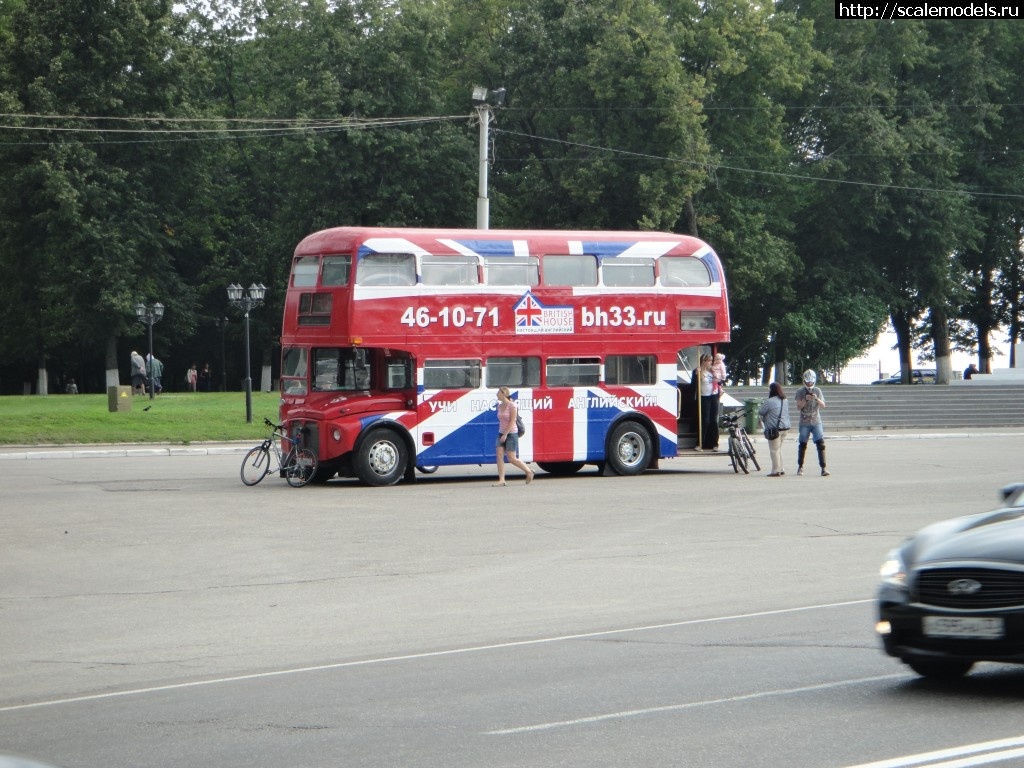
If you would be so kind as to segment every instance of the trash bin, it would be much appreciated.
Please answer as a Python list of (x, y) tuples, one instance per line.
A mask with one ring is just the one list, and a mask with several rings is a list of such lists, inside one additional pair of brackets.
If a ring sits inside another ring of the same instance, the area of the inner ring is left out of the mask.
[(132, 388), (129, 386), (108, 386), (108, 409), (110, 413), (121, 412), (127, 412), (131, 411), (132, 401)]
[(758, 411), (761, 405), (761, 400), (749, 399), (744, 401), (745, 419), (744, 424), (744, 428), (748, 434), (755, 434), (757, 427)]

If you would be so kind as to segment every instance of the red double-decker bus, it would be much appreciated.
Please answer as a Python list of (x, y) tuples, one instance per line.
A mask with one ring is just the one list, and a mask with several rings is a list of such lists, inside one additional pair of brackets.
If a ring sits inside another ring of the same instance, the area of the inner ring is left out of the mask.
[(497, 430), (496, 391), (502, 385), (510, 387), (528, 431), (520, 440), (520, 457), (550, 473), (569, 474), (591, 463), (607, 474), (633, 475), (658, 466), (659, 460), (677, 455), (680, 411), (679, 368), (729, 339), (729, 312), (724, 274), (718, 257), (706, 243), (689, 236), (652, 232), (401, 229), (339, 227), (308, 235), (295, 249), (287, 292), (282, 329), (281, 416), (291, 433), (319, 454), (319, 480), (353, 476), (370, 485), (388, 485), (440, 466), (493, 463)]

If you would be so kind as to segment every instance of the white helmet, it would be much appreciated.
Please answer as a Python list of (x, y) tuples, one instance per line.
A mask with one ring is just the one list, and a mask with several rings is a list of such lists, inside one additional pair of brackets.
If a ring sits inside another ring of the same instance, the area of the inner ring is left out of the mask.
[(816, 382), (816, 374), (814, 370), (808, 368), (803, 374), (803, 381), (806, 387), (810, 388), (815, 386)]

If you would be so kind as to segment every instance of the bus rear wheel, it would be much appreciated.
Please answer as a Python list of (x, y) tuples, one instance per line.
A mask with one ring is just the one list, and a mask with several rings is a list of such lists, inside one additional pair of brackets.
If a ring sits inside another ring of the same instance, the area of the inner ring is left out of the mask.
[(608, 464), (616, 474), (629, 476), (640, 474), (646, 470), (650, 463), (653, 449), (650, 434), (642, 425), (634, 421), (624, 421), (616, 426), (612, 432), (609, 442), (607, 457)]
[(392, 429), (377, 429), (368, 435), (359, 447), (356, 459), (356, 474), (363, 483), (373, 486), (385, 486), (395, 484), (404, 476), (408, 460), (408, 453), (404, 440)]

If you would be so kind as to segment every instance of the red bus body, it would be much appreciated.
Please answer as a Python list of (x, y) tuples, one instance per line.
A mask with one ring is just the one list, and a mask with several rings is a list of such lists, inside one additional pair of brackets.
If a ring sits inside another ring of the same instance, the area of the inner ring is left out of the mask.
[(528, 428), (520, 443), (520, 457), (551, 472), (570, 473), (589, 463), (618, 474), (637, 474), (677, 454), (677, 365), (681, 351), (713, 347), (729, 340), (729, 316), (725, 277), (718, 257), (706, 243), (688, 236), (649, 232), (526, 231), (356, 228), (341, 227), (310, 234), (295, 249), (284, 311), (282, 336), (281, 417), (319, 456), (322, 480), (337, 474), (381, 486), (414, 476), (414, 468), (493, 463), (497, 433), (496, 390), (507, 384)]

